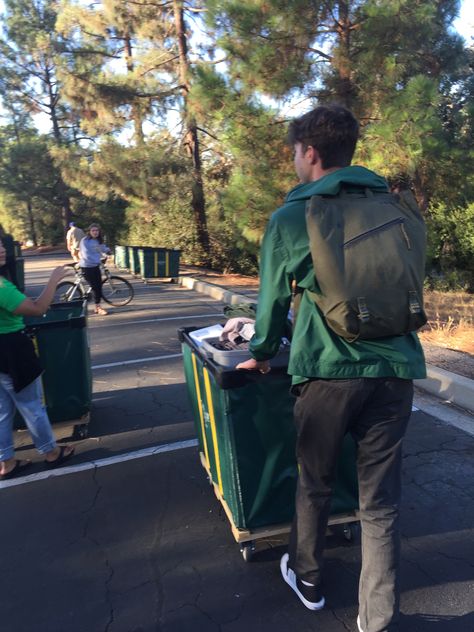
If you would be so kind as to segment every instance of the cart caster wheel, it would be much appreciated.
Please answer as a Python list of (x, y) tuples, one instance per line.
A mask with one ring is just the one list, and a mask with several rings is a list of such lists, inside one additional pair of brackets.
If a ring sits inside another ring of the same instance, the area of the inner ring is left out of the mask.
[(240, 545), (240, 550), (242, 555), (245, 562), (249, 562), (252, 560), (255, 550), (255, 545), (253, 541), (245, 543), (244, 543)]
[(343, 535), (345, 539), (347, 542), (351, 542), (355, 540), (357, 536), (358, 532), (358, 526), (353, 523), (343, 524)]
[(75, 440), (81, 440), (87, 438), (89, 429), (88, 428), (88, 424), (79, 424), (74, 426), (73, 430), (72, 439)]

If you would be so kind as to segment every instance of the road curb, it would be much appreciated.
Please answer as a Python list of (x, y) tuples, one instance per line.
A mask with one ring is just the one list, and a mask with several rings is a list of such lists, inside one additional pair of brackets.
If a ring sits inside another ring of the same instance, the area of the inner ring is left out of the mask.
[(247, 296), (229, 290), (220, 286), (207, 282), (205, 282), (193, 277), (183, 276), (185, 277), (179, 277), (179, 283), (184, 287), (208, 295), (217, 300), (233, 305), (241, 303), (255, 303), (255, 300)]
[(471, 412), (474, 412), (474, 381), (461, 375), (458, 375), (427, 363), (427, 378), (422, 380), (415, 380), (414, 384), (418, 387), (444, 400), (452, 403)]
[[(414, 384), (419, 388), (437, 397), (469, 411), (474, 413), (474, 380), (470, 379), (431, 365), (427, 363), (427, 378), (420, 380), (415, 380)], [(193, 277), (179, 277), (179, 281), (182, 286), (210, 296), (215, 299), (233, 305), (240, 303), (254, 303), (255, 300), (217, 285), (209, 283)]]

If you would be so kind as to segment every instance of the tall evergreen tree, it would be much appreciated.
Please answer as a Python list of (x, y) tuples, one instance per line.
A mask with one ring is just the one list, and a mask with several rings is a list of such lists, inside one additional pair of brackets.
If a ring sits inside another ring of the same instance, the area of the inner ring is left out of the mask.
[[(49, 119), (51, 126), (51, 139), (55, 145), (60, 146), (72, 138), (75, 125), (62, 99), (61, 88), (57, 75), (57, 65), (60, 43), (55, 32), (56, 13), (54, 0), (5, 0), (4, 35), (0, 41), (1, 79), (2, 89), (8, 102), (17, 104), (30, 114), (41, 114)], [(60, 176), (57, 183), (58, 197), (62, 207), (62, 220), (65, 227), (71, 219), (70, 192)]]
[(403, 172), (412, 182), (421, 206), (426, 209), (431, 198), (432, 160), (434, 154), (448, 155), (449, 145), (443, 130), (441, 110), (453, 97), (450, 79), (465, 62), (466, 51), (459, 36), (450, 27), (459, 10), (459, 0), (326, 0), (322, 2), (315, 0), (261, 0), (242, 2), (235, 0), (210, 0), (209, 19), (219, 35), (218, 43), (228, 54), (229, 73), (246, 90), (279, 98), (306, 97), (320, 101), (336, 101), (353, 109), (366, 129), (366, 140), (360, 154), (390, 177)]
[(57, 184), (60, 179), (60, 173), (50, 157), (48, 149), (48, 139), (33, 129), (10, 125), (0, 128), (0, 189), (6, 196), (5, 204), (11, 215), (15, 215), (18, 232), (22, 239), (30, 239), (34, 245), (61, 242), (64, 236), (61, 219), (61, 203)]
[[(192, 78), (183, 3), (173, 2), (161, 4), (106, 0), (100, 4), (88, 7), (72, 2), (64, 2), (58, 26), (68, 42), (62, 70), (62, 75), (70, 102), (83, 119), (83, 128), (87, 133), (97, 135), (115, 135), (117, 156), (122, 152), (128, 153), (130, 146), (122, 140), (130, 119), (134, 124), (134, 146), (141, 149), (143, 194), (140, 205), (146, 214), (153, 200), (156, 183), (152, 165), (148, 166), (148, 160), (155, 161), (154, 137), (158, 131), (159, 137), (167, 122), (167, 115), (171, 108), (178, 108), (183, 124), (183, 145), (191, 167), (192, 177), (190, 195), (190, 204), (194, 218), (194, 227), (203, 258), (209, 249), (202, 166), (196, 120), (188, 106), (188, 93)], [(174, 169), (174, 157), (170, 162), (170, 170)], [(127, 180), (129, 173), (125, 170), (122, 175)], [(118, 159), (117, 167), (124, 162)]]

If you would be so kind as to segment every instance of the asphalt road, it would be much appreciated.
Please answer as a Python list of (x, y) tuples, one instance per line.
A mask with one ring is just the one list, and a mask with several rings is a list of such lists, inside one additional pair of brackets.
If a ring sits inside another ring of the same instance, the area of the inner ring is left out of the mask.
[[(38, 455), (26, 448), (20, 453), (37, 459), (30, 476), (0, 485), (0, 632), (295, 632), (318, 631), (339, 632), (356, 631), (357, 588), (360, 554), (358, 543), (346, 543), (336, 531), (328, 539), (325, 592), (328, 606), (318, 614), (307, 611), (280, 578), (278, 561), (285, 548), (285, 538), (259, 541), (253, 563), (245, 563), (231, 534), (228, 522), (208, 483), (199, 462), (175, 329), (182, 325), (207, 325), (218, 321), (224, 304), (169, 283), (144, 284), (134, 279), (136, 298), (129, 306), (113, 310), (108, 317), (89, 316), (89, 329), (94, 380), (94, 396), (89, 438), (77, 443), (77, 456), (71, 466), (45, 478)], [(405, 447), (404, 471), (402, 612), (403, 632), (467, 632), (474, 629), (473, 601), (474, 577), (474, 437), (419, 410), (414, 412)], [(27, 291), (34, 295), (57, 260), (50, 256), (27, 260)]]

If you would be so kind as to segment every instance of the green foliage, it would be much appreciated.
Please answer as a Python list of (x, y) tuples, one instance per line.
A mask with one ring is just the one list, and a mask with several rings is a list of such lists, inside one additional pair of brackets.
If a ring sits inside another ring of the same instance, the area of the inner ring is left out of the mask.
[(457, 265), (462, 268), (474, 270), (474, 262), (473, 258), (474, 248), (474, 202), (463, 208), (451, 208), (441, 204), (431, 206), (427, 218), (427, 224), (429, 231), (429, 255), (432, 262), (441, 270), (449, 269)]
[[(221, 269), (247, 272), (256, 270), (259, 245), (267, 220), (295, 182), (290, 152), (285, 144), (286, 122), (277, 107), (294, 98), (312, 105), (335, 100), (352, 108), (363, 124), (356, 160), (386, 176), (391, 183), (412, 187), (425, 214), (429, 230), (430, 267), (449, 284), (464, 283), (462, 274), (471, 275), (474, 258), (473, 215), (474, 193), (474, 50), (467, 48), (451, 26), (459, 8), (459, 0), (216, 0), (163, 3), (108, 0), (90, 4), (77, 0), (6, 0), (5, 34), (0, 43), (0, 93), (8, 124), (1, 133), (0, 182), (0, 220), (25, 237), (37, 232), (36, 241), (63, 239), (63, 225), (68, 213), (84, 226), (94, 219), (101, 221), (109, 240), (182, 249), (187, 262), (211, 264)], [(31, 114), (43, 111), (52, 121), (51, 133), (43, 137), (33, 131)], [(185, 24), (176, 19), (183, 8)], [(209, 250), (202, 250), (208, 232)]]

